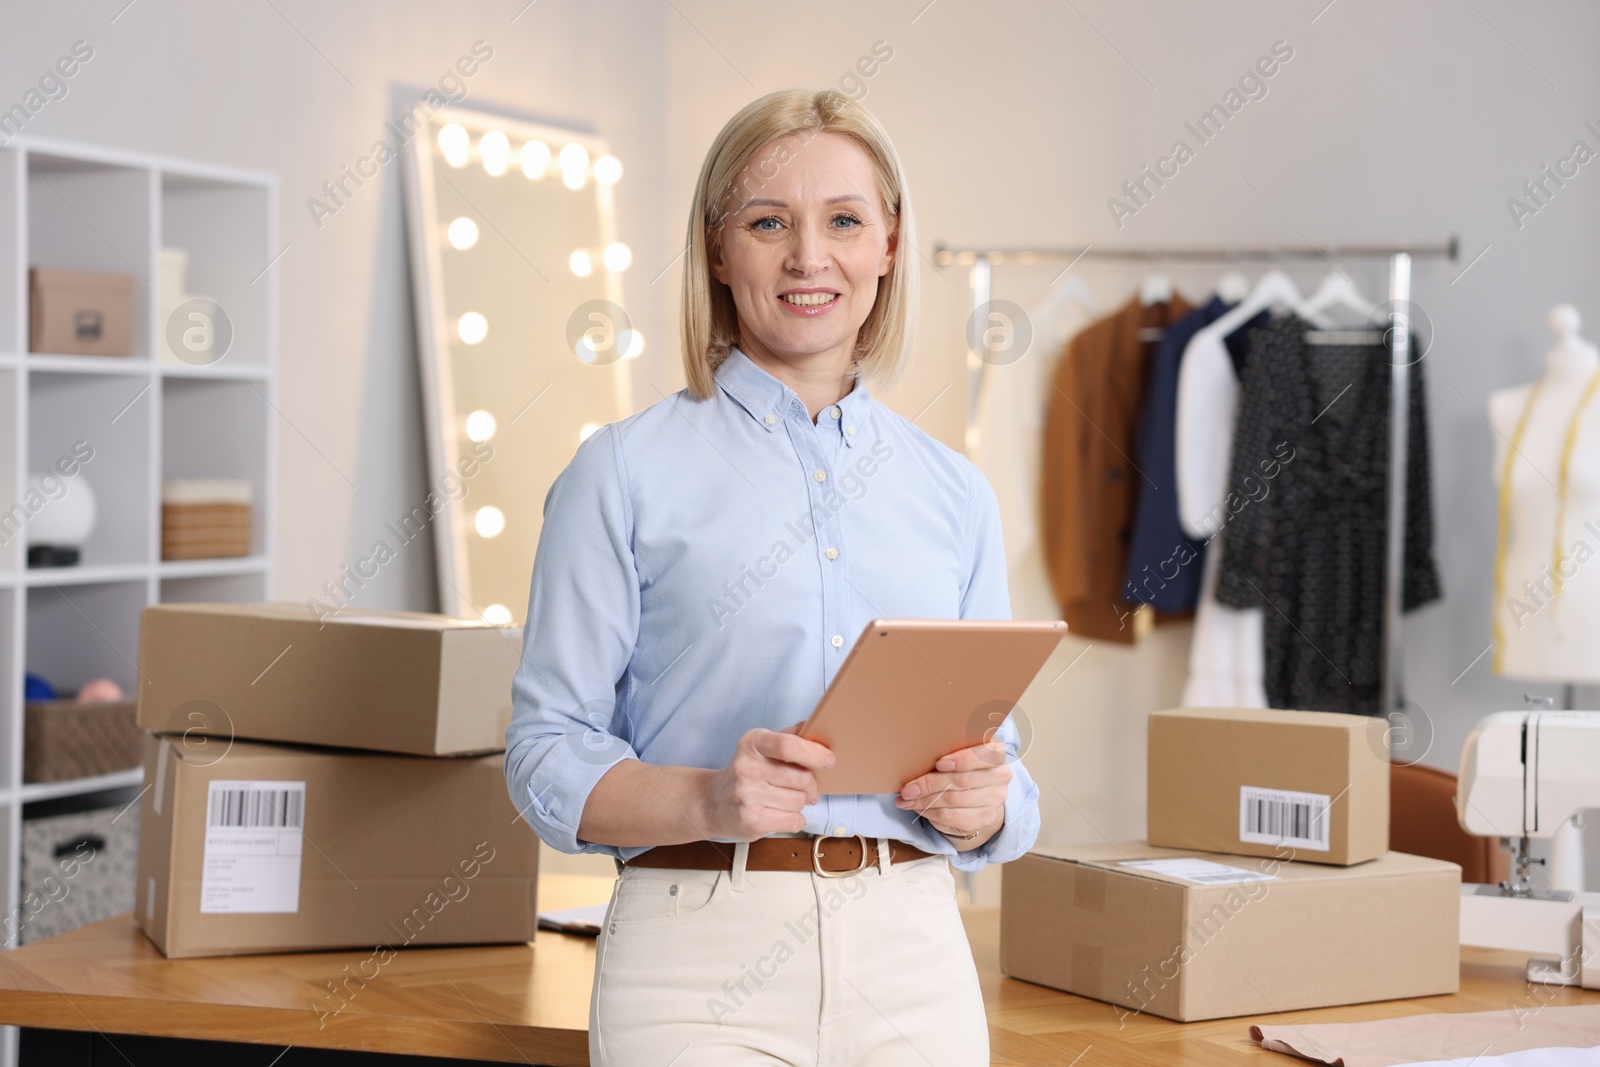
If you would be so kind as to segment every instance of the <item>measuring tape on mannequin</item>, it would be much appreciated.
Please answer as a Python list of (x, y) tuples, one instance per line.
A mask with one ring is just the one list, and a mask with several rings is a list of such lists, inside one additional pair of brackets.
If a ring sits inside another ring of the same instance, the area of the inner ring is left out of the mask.
[[(1532, 387), (1509, 442), (1501, 473), (1498, 504), (1498, 539), (1495, 564), (1495, 607), (1492, 619), (1492, 634), (1494, 642), (1493, 672), (1500, 675), (1504, 635), (1501, 620), (1501, 606), (1505, 599), (1505, 572), (1510, 525), (1512, 469), (1533, 408), (1540, 394), (1544, 380), (1542, 376)], [(1552, 572), (1554, 589), (1552, 603), (1559, 597), (1563, 582), (1560, 567), (1562, 556), (1561, 537), (1565, 522), (1571, 456), (1574, 452), (1582, 415), (1600, 383), (1600, 368), (1591, 374), (1570, 420), (1565, 434), (1559, 464), (1556, 515), (1553, 534)]]

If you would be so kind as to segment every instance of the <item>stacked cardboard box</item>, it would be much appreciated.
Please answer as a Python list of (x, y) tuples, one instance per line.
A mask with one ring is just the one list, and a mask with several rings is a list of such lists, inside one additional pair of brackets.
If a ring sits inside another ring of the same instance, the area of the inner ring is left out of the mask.
[(500, 755), (521, 642), (519, 629), (409, 612), (366, 612), (317, 618), (304, 605), (176, 604), (146, 607), (141, 622), (138, 722), (147, 733), (135, 918), (169, 958), (364, 947), (528, 941), (535, 936), (538, 840), (518, 819), (506, 789)]
[(1385, 720), (1343, 714), (1247, 709), (1181, 709), (1155, 713), (1149, 719), (1147, 841), (1036, 849), (1003, 869), (1001, 963), (1007, 975), (1106, 1001), (1123, 1014), (1148, 1013), (1186, 1021), (1455, 992), (1459, 985), (1459, 866), (1388, 851), (1389, 765)]
[(1152, 845), (1349, 866), (1374, 859), (1388, 852), (1389, 798), (1388, 722), (1380, 718), (1327, 712), (1198, 708), (1155, 712), (1148, 720), (1147, 837)]

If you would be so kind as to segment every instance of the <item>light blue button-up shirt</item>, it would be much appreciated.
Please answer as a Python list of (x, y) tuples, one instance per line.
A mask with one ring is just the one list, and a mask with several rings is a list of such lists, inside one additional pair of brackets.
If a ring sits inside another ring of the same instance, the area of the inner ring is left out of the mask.
[[(587, 798), (600, 777), (620, 759), (715, 769), (726, 766), (740, 737), (755, 726), (781, 730), (808, 717), (866, 624), (876, 618), (1010, 619), (998, 505), (993, 490), (971, 462), (870, 397), (864, 379), (813, 423), (797, 394), (735, 347), (716, 371), (717, 393), (702, 402), (685, 390), (590, 435), (549, 489), (533, 572), (521, 663), (515, 675), (505, 766), (512, 801), (544, 841), (564, 853), (598, 852), (626, 861), (646, 850), (587, 842), (576, 835)], [(949, 857), (956, 868), (971, 871), (1023, 855), (1038, 835), (1038, 788), (1019, 760), (1015, 714), (998, 731), (1012, 766), (1003, 829), (982, 846), (962, 852), (915, 813), (894, 807), (895, 794), (824, 796), (804, 809), (805, 831), (894, 838)]]

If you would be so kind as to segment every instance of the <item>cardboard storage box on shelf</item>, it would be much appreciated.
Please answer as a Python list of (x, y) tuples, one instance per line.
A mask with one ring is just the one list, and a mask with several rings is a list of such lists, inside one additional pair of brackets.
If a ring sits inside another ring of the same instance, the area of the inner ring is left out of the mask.
[(1369, 861), (1388, 851), (1390, 766), (1387, 756), (1387, 721), (1376, 717), (1319, 712), (1248, 709), (1194, 708), (1155, 712), (1148, 721), (1147, 838), (1152, 845), (1346, 865)]
[(132, 351), (134, 282), (131, 274), (36, 266), (29, 269), (29, 352), (126, 356)]
[(317, 617), (304, 603), (195, 603), (151, 605), (141, 611), (138, 725), (158, 731), (198, 730), (230, 737), (431, 755), (460, 755), (502, 751), (510, 716), (511, 684), (521, 653), (521, 628), (428, 614), (392, 611), (365, 611)]
[(1182, 1022), (1456, 992), (1459, 984), (1460, 867), (1452, 863), (1397, 853), (1351, 868), (1162, 848), (1133, 842), (1064, 848), (1039, 848), (1002, 867), (1001, 966), (1005, 975), (1111, 1003), (1119, 1013), (1147, 1013)]
[(32, 802), (23, 807), (19, 906), (8, 916), (4, 927), (8, 936), (15, 932), (18, 944), (26, 944), (130, 911), (134, 901), (139, 830), (138, 785)]
[(169, 958), (351, 948), (400, 950), (408, 946), (529, 942), (535, 937), (538, 837), (519, 819), (506, 791), (502, 760), (496, 756), (444, 759), (147, 734), (144, 777), (150, 787), (142, 797), (135, 920)]

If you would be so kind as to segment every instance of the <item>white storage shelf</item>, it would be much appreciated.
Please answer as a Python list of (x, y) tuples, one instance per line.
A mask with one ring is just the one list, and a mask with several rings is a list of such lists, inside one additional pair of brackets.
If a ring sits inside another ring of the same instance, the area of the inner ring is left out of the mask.
[[(271, 551), (277, 306), (276, 179), (271, 175), (19, 136), (0, 149), (0, 877), (0, 900), (9, 916), (19, 905), (21, 806), (29, 802), (138, 783), (138, 769), (76, 782), (22, 784), (23, 674), (32, 670), (66, 693), (92, 678), (110, 677), (131, 694), (137, 692), (138, 625), (141, 608), (156, 602), (269, 599), (272, 595)], [(30, 265), (118, 271), (134, 277), (134, 338), (130, 357), (28, 352), (28, 270)], [(164, 478), (214, 477), (246, 480), (253, 488), (250, 555), (238, 558), (182, 561), (160, 560), (160, 488)], [(26, 568), (27, 472), (46, 470), (82, 440), (94, 451), (79, 475), (94, 490), (98, 521), (76, 567)], [(217, 302), (232, 328), (231, 346), (215, 363), (195, 364), (168, 355), (159, 271), (162, 245), (188, 250), (186, 293)], [(0, 1067), (14, 1062), (14, 1036), (0, 1047)]]

